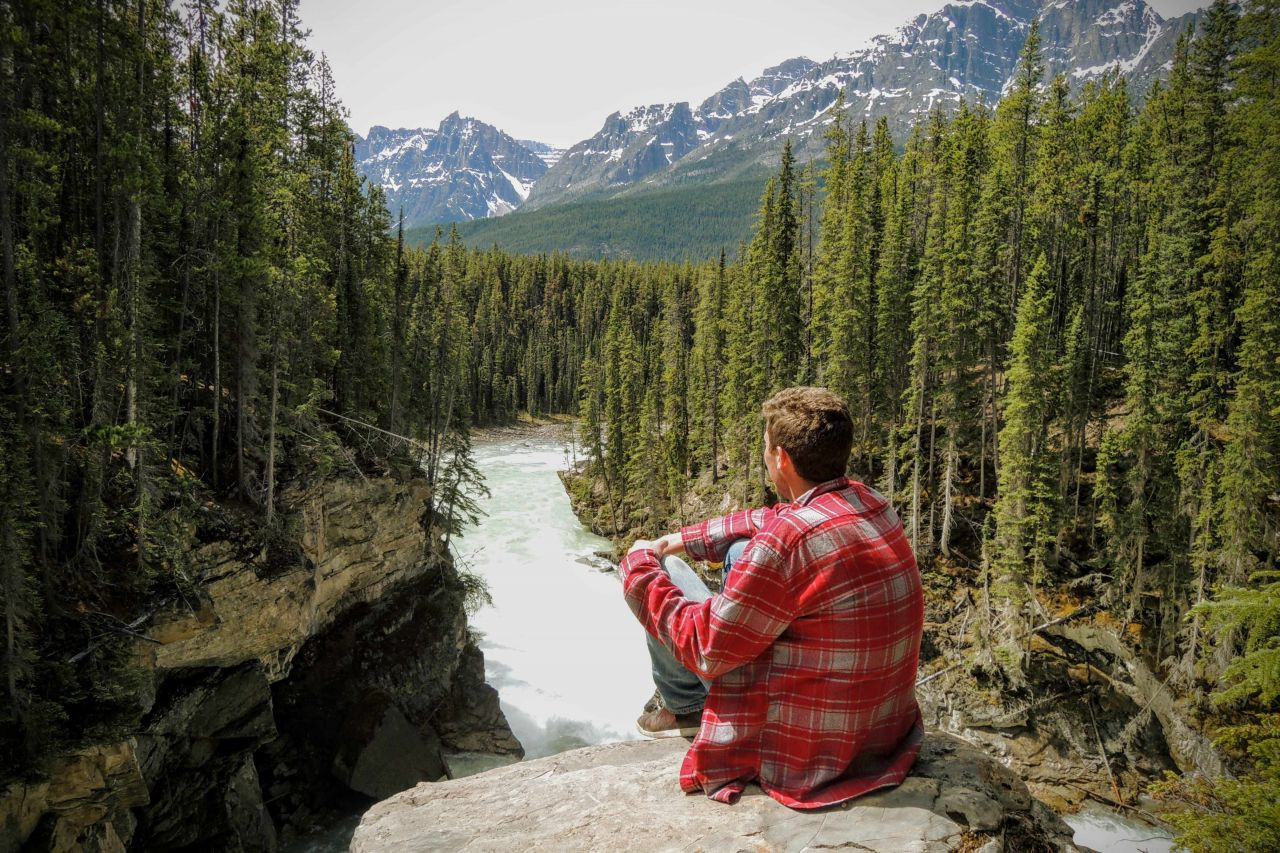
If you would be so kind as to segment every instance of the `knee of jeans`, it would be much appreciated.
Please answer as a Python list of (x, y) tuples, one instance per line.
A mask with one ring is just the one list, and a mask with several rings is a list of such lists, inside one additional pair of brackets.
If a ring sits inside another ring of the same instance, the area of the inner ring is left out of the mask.
[(728, 547), (724, 561), (724, 574), (727, 575), (735, 563), (740, 559), (750, 540), (743, 538), (735, 541)]
[(671, 554), (667, 554), (660, 559), (660, 565), (669, 575), (673, 566), (683, 567), (687, 568), (688, 564), (684, 559), (677, 555)]

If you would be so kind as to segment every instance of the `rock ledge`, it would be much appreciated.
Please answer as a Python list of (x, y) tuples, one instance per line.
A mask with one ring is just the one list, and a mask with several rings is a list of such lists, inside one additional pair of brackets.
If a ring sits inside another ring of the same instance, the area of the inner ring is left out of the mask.
[(686, 796), (678, 787), (678, 766), (689, 743), (681, 739), (623, 743), (589, 747), (446, 782), (421, 784), (373, 806), (364, 816), (352, 842), (352, 853), (422, 850), (601, 850), (605, 849), (798, 851), (836, 848), (902, 853), (959, 850), (995, 853), (1002, 851), (1075, 851), (1070, 828), (1028, 792), (1026, 785), (1011, 771), (958, 737), (930, 732), (912, 774), (899, 787), (818, 812), (796, 812), (781, 805), (752, 785), (733, 807), (716, 803), (699, 794)]

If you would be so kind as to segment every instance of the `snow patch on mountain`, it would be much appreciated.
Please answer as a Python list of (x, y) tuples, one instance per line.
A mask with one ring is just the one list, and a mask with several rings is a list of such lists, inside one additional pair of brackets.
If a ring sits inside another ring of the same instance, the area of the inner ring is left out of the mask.
[(878, 35), (821, 63), (799, 56), (766, 69), (752, 79), (736, 78), (694, 107), (685, 102), (636, 106), (607, 116), (598, 133), (564, 150), (529, 140), (517, 141), (479, 121), (452, 115), (437, 129), (397, 130), (374, 127), (358, 147), (362, 170), (385, 189), (393, 210), (399, 203), (447, 211), (451, 218), (499, 215), (520, 206), (534, 207), (578, 194), (621, 191), (627, 186), (696, 177), (699, 181), (737, 174), (760, 165), (774, 167), (783, 138), (791, 138), (798, 160), (822, 156), (823, 128), (835, 121), (830, 109), (843, 90), (848, 116), (873, 122), (883, 117), (898, 140), (935, 105), (951, 111), (963, 100), (994, 105), (1017, 81), (1017, 61), (1032, 22), (1039, 19), (1047, 81), (1062, 72), (1076, 85), (1117, 71), (1139, 96), (1152, 81), (1167, 72), (1177, 34), (1191, 16), (1165, 22), (1144, 0), (952, 0), (930, 14), (919, 14), (890, 34)]
[(355, 149), (358, 169), (371, 181), (381, 186), (394, 217), (403, 211), (406, 226), (488, 217), (512, 211), (526, 200), (535, 181), (549, 170), (547, 159), (558, 158), (558, 151), (547, 145), (538, 154), (493, 126), (456, 112), (445, 118), (437, 128), (395, 129), (372, 127), (367, 137), (357, 137)]

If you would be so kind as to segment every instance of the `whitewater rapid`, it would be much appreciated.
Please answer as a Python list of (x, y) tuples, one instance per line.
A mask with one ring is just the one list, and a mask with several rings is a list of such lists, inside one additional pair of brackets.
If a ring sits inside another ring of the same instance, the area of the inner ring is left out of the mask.
[(542, 436), (509, 438), (476, 445), (475, 457), (491, 495), (479, 500), (486, 517), (456, 540), (456, 554), (467, 568), (484, 578), (493, 601), (470, 620), (485, 656), (487, 681), (499, 691), (502, 709), (530, 759), (585, 745), (638, 738), (633, 723), (653, 689), (643, 630), (624, 604), (618, 577), (594, 552), (611, 548), (609, 541), (591, 533), (577, 521), (557, 473), (570, 463), (568, 443)]

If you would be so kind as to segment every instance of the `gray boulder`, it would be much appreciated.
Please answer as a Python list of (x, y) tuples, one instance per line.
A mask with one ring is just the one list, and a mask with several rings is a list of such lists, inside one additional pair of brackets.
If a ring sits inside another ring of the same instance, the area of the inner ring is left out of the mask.
[(736, 805), (717, 804), (700, 794), (686, 795), (678, 787), (678, 768), (689, 743), (681, 739), (623, 743), (589, 747), (438, 784), (420, 784), (374, 806), (364, 816), (351, 844), (353, 852), (442, 850), (710, 850), (793, 851), (841, 848), (898, 853), (958, 850), (1005, 851), (1043, 850), (1074, 851), (1069, 827), (1031, 796), (1019, 777), (968, 743), (947, 734), (929, 733), (913, 773), (897, 788), (871, 794), (839, 806), (814, 812), (792, 811), (751, 785)]

